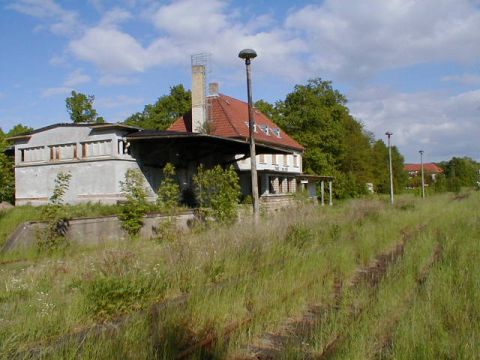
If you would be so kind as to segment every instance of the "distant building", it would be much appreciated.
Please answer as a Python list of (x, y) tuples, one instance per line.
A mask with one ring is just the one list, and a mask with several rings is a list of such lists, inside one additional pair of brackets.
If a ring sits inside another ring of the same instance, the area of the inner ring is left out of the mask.
[[(425, 163), (423, 164), (424, 170), (424, 175), (429, 177), (433, 180), (431, 181), (435, 181), (437, 175), (443, 173), (443, 169), (434, 163)], [(410, 178), (415, 178), (413, 177), (421, 176), (421, 164), (405, 164), (404, 169), (408, 173)]]

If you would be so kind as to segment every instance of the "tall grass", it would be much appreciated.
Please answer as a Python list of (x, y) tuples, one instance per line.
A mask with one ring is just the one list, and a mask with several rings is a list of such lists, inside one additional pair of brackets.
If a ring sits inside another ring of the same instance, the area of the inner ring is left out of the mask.
[[(0, 351), (5, 359), (33, 349), (46, 358), (171, 358), (195, 343), (209, 337), (217, 339), (210, 349), (210, 356), (229, 357), (266, 331), (275, 331), (287, 317), (298, 315), (311, 303), (330, 303), (334, 278), (349, 279), (357, 267), (367, 265), (375, 255), (387, 250), (420, 224), (427, 224), (429, 234), (434, 234), (439, 225), (453, 223), (455, 212), (467, 208), (472, 209), (479, 197), (475, 194), (461, 201), (452, 201), (447, 194), (424, 201), (407, 196), (392, 208), (382, 201), (366, 200), (351, 201), (332, 208), (304, 206), (265, 216), (257, 227), (247, 219), (228, 227), (217, 227), (193, 234), (180, 234), (173, 242), (139, 241), (105, 245), (95, 248), (76, 247), (74, 251), (68, 251), (64, 257), (40, 258), (33, 262), (1, 265), (0, 271)], [(413, 241), (425, 247), (411, 247), (412, 260), (402, 262), (408, 269), (431, 250), (431, 241)], [(333, 319), (319, 338), (326, 339), (327, 332), (349, 329), (350, 323), (339, 315), (337, 320)], [(182, 296), (186, 299), (182, 306), (168, 305), (162, 310), (151, 305)], [(73, 336), (61, 337), (87, 330), (82, 347)], [(98, 324), (116, 322), (115, 331), (104, 325), (98, 333)], [(351, 295), (369, 302), (369, 292)], [(319, 340), (308, 352), (320, 348), (323, 340)], [(199, 349), (194, 356), (201, 358), (206, 355)], [(470, 218), (468, 212), (462, 211), (464, 219)], [(346, 352), (354, 344), (345, 346)]]

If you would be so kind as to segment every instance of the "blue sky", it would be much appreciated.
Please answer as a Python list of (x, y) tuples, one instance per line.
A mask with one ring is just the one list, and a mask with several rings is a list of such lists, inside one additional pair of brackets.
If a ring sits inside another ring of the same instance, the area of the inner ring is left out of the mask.
[(126, 0), (111, 1), (103, 0), (76, 1), (72, 0), (0, 0), (0, 126), (5, 132), (18, 123), (36, 127), (69, 120), (65, 107), (65, 98), (73, 90), (95, 95), (95, 109), (110, 122), (121, 121), (168, 92), (169, 87), (181, 83), (190, 88), (190, 54), (202, 52), (211, 53), (209, 80), (220, 82), (221, 92), (242, 99), (246, 99), (243, 63), (237, 57), (239, 49), (252, 47), (260, 54), (253, 62), (255, 100), (262, 99), (272, 102), (284, 98), (295, 86), (315, 77), (333, 81), (334, 86), (347, 96), (351, 113), (380, 139), (388, 129), (393, 132), (392, 142), (399, 147), (408, 162), (418, 162), (418, 150), (423, 149), (425, 161), (438, 161), (465, 155), (480, 160), (480, 2), (476, 0), (396, 0), (254, 1), (184, 0), (172, 1)]

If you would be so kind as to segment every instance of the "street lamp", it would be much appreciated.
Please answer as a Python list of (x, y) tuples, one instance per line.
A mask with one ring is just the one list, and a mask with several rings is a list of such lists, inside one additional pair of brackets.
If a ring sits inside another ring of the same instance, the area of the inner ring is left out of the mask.
[(391, 146), (390, 142), (390, 138), (393, 134), (392, 132), (388, 132), (388, 131), (384, 134), (388, 136), (388, 141), (389, 159), (389, 163), (390, 183), (390, 201), (392, 205), (394, 204), (393, 185), (393, 178), (392, 161)]
[(245, 49), (239, 52), (239, 58), (244, 59), (246, 67), (247, 86), (248, 104), (248, 119), (249, 127), (250, 149), (251, 173), (251, 183), (252, 191), (253, 209), (255, 222), (258, 222), (259, 212), (258, 183), (257, 179), (256, 156), (254, 133), (254, 117), (252, 100), (251, 77), (251, 59), (255, 58), (258, 54), (252, 49)]
[(419, 153), (420, 153), (421, 161), (421, 172), (422, 190), (422, 198), (425, 198), (425, 188), (424, 173), (423, 156), (424, 151), (422, 150), (420, 150)]

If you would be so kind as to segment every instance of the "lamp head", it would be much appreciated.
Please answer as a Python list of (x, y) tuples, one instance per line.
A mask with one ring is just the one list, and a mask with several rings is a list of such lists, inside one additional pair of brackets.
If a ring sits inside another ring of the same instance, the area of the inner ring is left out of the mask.
[(257, 57), (257, 53), (252, 49), (245, 49), (241, 51), (240, 50), (239, 56), (238, 54), (239, 58), (246, 60), (249, 60), (254, 58)]
[(387, 135), (389, 138), (392, 134), (393, 136), (393, 133), (388, 131), (384, 134)]

